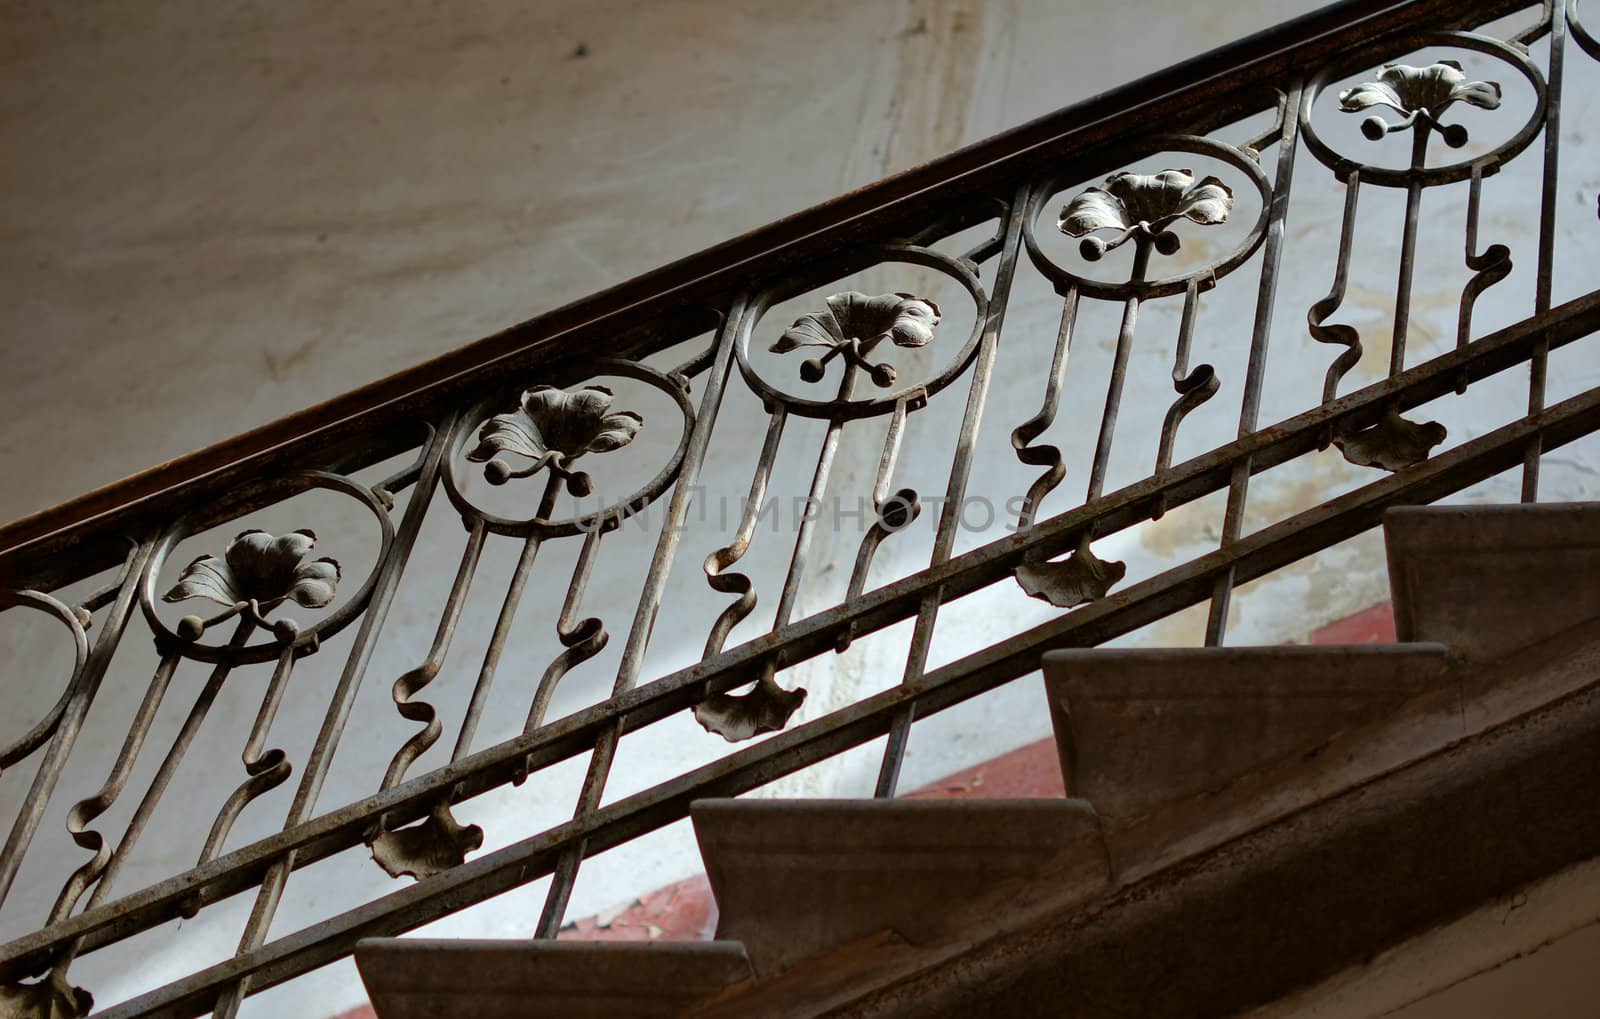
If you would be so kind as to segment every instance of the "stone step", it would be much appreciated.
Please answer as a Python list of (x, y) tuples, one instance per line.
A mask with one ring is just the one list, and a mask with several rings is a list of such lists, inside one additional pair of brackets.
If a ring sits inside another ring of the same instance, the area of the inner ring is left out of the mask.
[(1153, 649), (1074, 649), (1046, 653), (1043, 668), (1066, 788), (1108, 819), (1123, 823), (1171, 802), (1215, 791), (1256, 770), (1298, 756), (1311, 754), (1339, 733), (1377, 721), (1407, 699), (1451, 682), (1450, 651), (1440, 643), (1387, 645)]
[(1082, 800), (936, 801), (860, 800), (705, 800), (691, 805), (693, 822), (720, 914), (717, 937), (743, 942), (756, 974), (765, 978), (795, 963), (887, 931), (919, 948), (970, 935), (985, 915), (1011, 916), (1035, 901), (1099, 893), (1109, 884), (1109, 874), (1098, 818)]
[(1498, 658), (1592, 619), (1600, 619), (1600, 503), (1403, 507), (1389, 510), (1383, 519), (1398, 639), (1445, 642), (1462, 657), (1479, 661)]
[(461, 1016), (473, 1019), (613, 1019), (617, 1016), (672, 1019), (752, 975), (743, 947), (736, 942), (610, 942), (380, 938), (359, 941), (354, 955), (378, 1019), (435, 1019), (440, 1016)]

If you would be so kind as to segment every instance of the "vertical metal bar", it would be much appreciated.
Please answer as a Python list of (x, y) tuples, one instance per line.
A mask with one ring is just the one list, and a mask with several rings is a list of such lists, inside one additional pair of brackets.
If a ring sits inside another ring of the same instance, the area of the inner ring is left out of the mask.
[[(542, 541), (536, 530), (526, 537), (500, 610), (495, 627), (458, 734), (450, 762), (455, 763), (468, 753), (488, 697), (495, 674)], [(548, 475), (535, 517), (539, 519), (549, 519), (562, 486), (562, 478), (552, 470)]]
[[(892, 533), (908, 525), (915, 513), (901, 522), (894, 516), (895, 526), (890, 526), (884, 514), (911, 513), (911, 507), (890, 506), (890, 490), (902, 445), (909, 404), (921, 397), (908, 394), (897, 399), (885, 437), (873, 489), (872, 502), (877, 515), (859, 543), (855, 562), (847, 586), (844, 601), (848, 603), (861, 595), (880, 544)], [(841, 652), (848, 647), (848, 640), (843, 638), (837, 648)]]
[[(613, 689), (613, 697), (630, 690), (638, 677), (683, 529), (682, 524), (702, 467), (733, 360), (733, 350), (749, 310), (749, 299), (743, 295), (736, 298), (725, 320), (701, 404), (640, 597)], [(552, 939), (561, 926), (585, 847), (581, 842), (568, 848), (558, 861), (534, 937)], [(620, 720), (597, 739), (574, 816), (586, 814), (598, 807), (622, 732)]]
[[(1136, 293), (1126, 299), (1120, 328), (1085, 502), (1092, 502), (1101, 495), (1108, 466), (1126, 373), (1137, 322), (1140, 300)], [(1152, 241), (1143, 232), (1135, 237), (1135, 250), (1131, 281), (1135, 283), (1142, 282), (1147, 271)]]
[(1406, 207), (1396, 292), (1389, 375), (1393, 377), (1404, 371), (1415, 266), (1417, 241), (1423, 185), (1420, 174), (1425, 165), (1427, 147), (1433, 129), (1429, 121), (1419, 116), (1412, 129), (1411, 177), (1408, 182)]
[(872, 494), (872, 501), (875, 508), (881, 508), (889, 498), (893, 478), (902, 446), (908, 411), (909, 397), (903, 397), (896, 402), (885, 437)]
[[(1561, 95), (1566, 28), (1566, 0), (1554, 0), (1550, 3), (1549, 72), (1545, 117), (1544, 157), (1539, 242), (1539, 258), (1536, 285), (1536, 314), (1546, 314), (1552, 306), (1553, 266), (1555, 255)], [(1549, 347), (1548, 340), (1540, 339), (1530, 359), (1528, 414), (1540, 414), (1544, 410)], [(1521, 502), (1537, 502), (1541, 457), (1543, 449), (1542, 435), (1536, 435), (1530, 442), (1524, 458)]]
[[(1463, 286), (1458, 307), (1456, 350), (1464, 349), (1471, 340), (1472, 320), (1476, 301), (1485, 290), (1508, 276), (1513, 266), (1509, 248), (1502, 244), (1492, 244), (1480, 253), (1478, 249), (1483, 182), (1486, 171), (1495, 165), (1494, 159), (1478, 160), (1471, 165), (1464, 249), (1464, 265), (1474, 273)], [(1464, 371), (1457, 381), (1456, 394), (1466, 394), (1469, 381)]]
[[(1303, 83), (1297, 81), (1286, 96), (1267, 234), (1264, 243), (1263, 260), (1238, 432), (1240, 439), (1256, 430), (1262, 390), (1292, 185)], [(1220, 545), (1226, 547), (1239, 539), (1251, 472), (1251, 461), (1247, 457), (1235, 465), (1231, 475)], [(1219, 577), (1212, 590), (1205, 640), (1206, 646), (1220, 646), (1224, 640), (1235, 574), (1231, 568)], [(1348, 181), (1345, 228), (1335, 291), (1342, 298), (1347, 264), (1349, 232), (1354, 220), (1356, 177)], [(1338, 383), (1330, 368), (1328, 387)]]
[(94, 648), (84, 664), (85, 676), (64, 711), (0, 855), (0, 903), (4, 902), (39, 824), (111, 661), (119, 646), (137, 596), (138, 584), (154, 548), (154, 542), (146, 541), (133, 547), (125, 561), (116, 599), (106, 618)]
[[(1336, 399), (1340, 380), (1359, 362), (1362, 352), (1359, 333), (1349, 325), (1324, 325), (1325, 320), (1341, 307), (1347, 290), (1349, 263), (1353, 247), (1361, 182), (1359, 169), (1351, 169), (1344, 178), (1345, 201), (1333, 284), (1328, 295), (1313, 305), (1308, 314), (1308, 329), (1316, 341), (1343, 345), (1348, 348), (1336, 357), (1325, 374), (1321, 402), (1326, 405)], [(1323, 437), (1320, 448), (1326, 449), (1333, 439), (1331, 428)]]
[[(930, 566), (943, 564), (952, 554), (991, 378), (1021, 243), (1024, 220), (1030, 208), (1031, 186), (1024, 184), (1017, 191), (1007, 212), (1006, 230), (984, 330), (974, 364), (972, 380), (935, 537)], [(911, 726), (915, 719), (914, 706), (909, 704), (893, 718), (874, 791), (875, 798), (892, 798), (896, 791)], [(912, 685), (922, 680), (943, 591), (935, 586), (921, 600), (901, 685)]]
[[(844, 420), (837, 416), (830, 419), (818, 456), (807, 498), (806, 509), (801, 518), (790, 563), (781, 592), (773, 624), (773, 630), (786, 625), (791, 619), (808, 563), (810, 549), (833, 464), (842, 436)], [(838, 396), (841, 402), (849, 399), (858, 368), (853, 364), (846, 365)]]
[[(403, 519), (392, 543), (388, 560), (376, 567), (381, 571), (362, 619), (285, 822), (285, 830), (302, 823), (311, 815), (373, 652), (377, 634), (382, 626), (432, 500), (444, 457), (449, 449), (458, 417), (451, 413), (434, 431)], [(292, 850), (276, 862), (263, 878), (239, 944), (240, 955), (260, 947), (265, 940), (296, 858)], [(219, 1019), (234, 1019), (251, 983), (247, 975), (219, 996), (214, 1015)]]
[(1190, 359), (1195, 320), (1198, 308), (1199, 279), (1191, 279), (1186, 289), (1171, 377), (1180, 394), (1166, 415), (1158, 445), (1158, 452), (1154, 474), (1160, 474), (1170, 467), (1178, 427), (1189, 407), (1190, 394), (1183, 388), (1189, 377), (1188, 363)]
[[(1477, 268), (1474, 264), (1479, 259), (1478, 246), (1482, 188), (1485, 166), (1483, 161), (1473, 162), (1471, 171), (1465, 233), (1465, 260), (1469, 268)], [(1467, 295), (1474, 292), (1467, 290), (1463, 293), (1462, 310), (1458, 318), (1457, 349), (1465, 347), (1470, 340), (1470, 306)]]

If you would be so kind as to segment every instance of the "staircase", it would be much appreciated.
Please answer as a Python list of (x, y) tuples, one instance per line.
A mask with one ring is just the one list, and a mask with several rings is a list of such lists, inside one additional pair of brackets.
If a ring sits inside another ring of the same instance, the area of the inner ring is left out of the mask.
[[(1401, 507), (1383, 518), (1399, 641), (1391, 646), (1058, 650), (1043, 657), (1061, 763), (1072, 798), (1057, 801), (703, 800), (692, 805), (694, 825), (721, 914), (716, 941), (700, 943), (463, 942), (373, 938), (355, 951), (380, 1019), (434, 1016), (991, 1016), (1180, 1017), (1241, 1015), (1281, 1000), (1600, 854), (1600, 815), (1592, 806), (1600, 778), (1600, 504)], [(1408, 993), (1434, 991), (1419, 977)]]
[[(1600, 40), (1574, 0), (1345, 0), (997, 135), (257, 429), (0, 528), (0, 613), (34, 628), (9, 645), (0, 756), (0, 1019), (246, 1019), (331, 1012), (355, 1003), (354, 955), (383, 1019), (446, 1015), (1271, 1017), (1385, 1015), (1600, 916), (1590, 864), (1600, 853), (1600, 543), (1599, 376), (1593, 145), (1561, 100), (1600, 89)], [(661, 848), (702, 861), (721, 913), (713, 942), (642, 945), (564, 943), (568, 915), (586, 915), (652, 886), (637, 861)], [(1047, 734), (1052, 725), (1070, 800), (923, 802), (898, 790)], [(1380, 599), (1383, 526), (1399, 643), (1378, 647), (1263, 647)], [(449, 918), (526, 939), (508, 942), (392, 940)], [(783, 799), (780, 780), (809, 793), (873, 792), (873, 800)], [(1049, 704), (1021, 695), (1042, 664)], [(688, 819), (699, 845), (669, 838)]]

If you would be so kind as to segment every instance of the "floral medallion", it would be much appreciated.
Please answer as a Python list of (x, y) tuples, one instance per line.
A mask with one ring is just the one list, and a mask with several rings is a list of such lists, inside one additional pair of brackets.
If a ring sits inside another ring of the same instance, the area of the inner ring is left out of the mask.
[[(643, 416), (631, 411), (611, 412), (614, 394), (607, 386), (591, 385), (569, 390), (541, 384), (521, 394), (516, 411), (492, 417), (481, 426), (476, 447), (467, 454), (468, 460), (485, 463), (485, 477), (491, 484), (500, 485), (512, 479), (530, 476), (545, 468), (564, 480), (570, 493), (581, 498), (592, 492), (592, 481), (587, 474), (573, 469), (573, 463), (586, 454), (612, 452), (630, 444), (643, 426)], [(531, 462), (516, 469), (502, 454), (511, 454)]]
[[(1135, 238), (1149, 241), (1164, 255), (1174, 254), (1182, 244), (1178, 236), (1166, 228), (1181, 219), (1205, 226), (1225, 223), (1233, 207), (1233, 192), (1214, 175), (1197, 182), (1191, 169), (1170, 169), (1151, 175), (1122, 172), (1109, 177), (1102, 186), (1089, 188), (1070, 201), (1061, 211), (1057, 227), (1065, 234), (1081, 238), (1080, 253), (1089, 261), (1097, 261), (1107, 252)], [(1104, 231), (1116, 232), (1110, 240), (1091, 235)]]
[(1431, 128), (1440, 131), (1447, 145), (1458, 148), (1466, 144), (1469, 132), (1462, 124), (1443, 125), (1438, 121), (1443, 112), (1458, 102), (1489, 110), (1499, 108), (1503, 91), (1498, 83), (1468, 80), (1459, 62), (1445, 59), (1427, 66), (1389, 65), (1382, 68), (1377, 81), (1364, 82), (1339, 93), (1340, 108), (1345, 112), (1356, 113), (1380, 107), (1392, 109), (1402, 115), (1400, 122), (1390, 122), (1376, 112), (1361, 123), (1362, 134), (1371, 140), (1379, 140), (1387, 134), (1411, 128), (1425, 131)]
[(822, 348), (825, 352), (800, 364), (801, 379), (812, 384), (823, 379), (828, 361), (841, 356), (846, 363), (866, 371), (876, 385), (883, 389), (893, 385), (897, 376), (892, 364), (872, 362), (869, 357), (873, 349), (886, 340), (901, 348), (924, 348), (932, 339), (942, 316), (935, 302), (906, 293), (870, 296), (853, 290), (827, 297), (824, 311), (800, 316), (769, 349), (779, 355), (803, 348)]
[[(267, 626), (265, 616), (287, 600), (306, 608), (324, 608), (333, 601), (341, 574), (340, 563), (331, 557), (307, 559), (316, 541), (315, 532), (304, 528), (278, 537), (256, 528), (239, 533), (227, 546), (222, 557), (206, 554), (192, 561), (182, 572), (177, 583), (163, 595), (164, 602), (175, 603), (198, 598), (223, 606), (227, 611), (209, 620), (193, 614), (180, 620), (177, 633), (185, 640), (197, 640), (206, 628), (242, 612), (262, 626)], [(270, 626), (279, 638), (288, 642), (298, 636), (298, 626), (292, 620), (281, 619)]]

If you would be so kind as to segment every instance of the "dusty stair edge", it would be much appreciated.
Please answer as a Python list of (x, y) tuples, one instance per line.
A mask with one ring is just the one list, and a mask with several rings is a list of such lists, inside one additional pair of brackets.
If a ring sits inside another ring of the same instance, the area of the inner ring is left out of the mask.
[(793, 966), (856, 941), (888, 934), (893, 941), (924, 948), (962, 939), (970, 929), (997, 929), (993, 918), (1032, 908), (1041, 883), (1050, 883), (1053, 896), (1084, 900), (1107, 889), (1111, 876), (1101, 819), (1084, 800), (1052, 799), (898, 800), (864, 799), (710, 799), (691, 803), (691, 815), (719, 912), (717, 937), (743, 942), (757, 977), (768, 979)]
[(1209, 794), (1255, 772), (1303, 755), (1311, 755), (1340, 733), (1376, 723), (1408, 699), (1453, 683), (1453, 655), (1438, 643), (1385, 644), (1058, 650), (1043, 655), (1045, 683), (1064, 781), (1072, 794), (1089, 800), (1110, 823), (1119, 827), (1179, 800)]
[(521, 939), (513, 940), (373, 938), (358, 941), (354, 956), (378, 1019), (428, 1019), (440, 1015), (468, 1015), (480, 1019), (524, 1019), (531, 1015), (559, 1015), (573, 1019), (606, 1019), (617, 1014), (657, 1019), (680, 1016), (700, 1002), (752, 977), (744, 947), (737, 942), (588, 942)]
[(1401, 640), (1432, 640), (1447, 643), (1463, 658), (1490, 661), (1547, 639), (1566, 629), (1600, 617), (1600, 502), (1401, 506), (1384, 512), (1383, 527), (1397, 636)]

